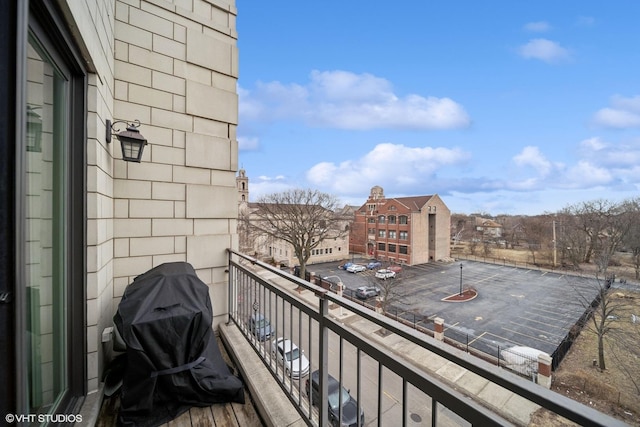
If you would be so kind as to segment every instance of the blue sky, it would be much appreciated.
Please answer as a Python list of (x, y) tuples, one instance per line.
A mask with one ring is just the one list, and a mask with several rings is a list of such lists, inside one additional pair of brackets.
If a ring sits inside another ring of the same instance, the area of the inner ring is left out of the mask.
[(616, 201), (639, 196), (640, 182), (640, 2), (633, 0), (606, 2), (593, 0), (573, 1), (384, 1), (327, 0), (320, 2), (282, 0), (275, 2), (237, 0), (239, 61), (239, 162), (249, 178), (250, 199), (294, 187), (318, 189), (335, 195), (345, 204), (362, 205), (374, 185), (382, 186), (387, 197), (438, 194), (454, 213), (527, 214), (554, 212), (570, 204), (601, 198)]

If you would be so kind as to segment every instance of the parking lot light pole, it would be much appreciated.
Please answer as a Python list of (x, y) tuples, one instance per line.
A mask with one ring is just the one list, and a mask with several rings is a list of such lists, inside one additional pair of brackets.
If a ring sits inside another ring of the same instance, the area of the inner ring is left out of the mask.
[(461, 297), (462, 293), (462, 286), (463, 288), (462, 282), (462, 273), (463, 265), (461, 262), (460, 267), (460, 289), (459, 294)]

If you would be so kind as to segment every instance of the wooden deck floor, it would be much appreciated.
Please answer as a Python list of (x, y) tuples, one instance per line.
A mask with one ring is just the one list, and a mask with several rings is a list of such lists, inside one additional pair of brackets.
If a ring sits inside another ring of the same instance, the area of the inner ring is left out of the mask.
[[(217, 404), (207, 407), (193, 407), (188, 411), (171, 421), (162, 425), (168, 427), (262, 427), (265, 425), (258, 415), (249, 396), (247, 395), (245, 390), (246, 404), (229, 403), (227, 404)], [(119, 403), (118, 397), (114, 397), (104, 400), (96, 427), (113, 427), (117, 426), (117, 418)]]
[[(245, 404), (236, 403), (216, 404), (206, 407), (194, 407), (168, 423), (161, 426), (166, 427), (262, 427), (266, 425), (259, 416), (246, 385), (244, 389)], [(117, 395), (110, 398), (105, 398), (96, 425), (98, 427), (117, 427), (117, 418), (119, 407), (119, 399)], [(223, 358), (233, 371), (237, 371), (234, 363), (229, 357), (220, 338), (216, 333), (216, 338)]]

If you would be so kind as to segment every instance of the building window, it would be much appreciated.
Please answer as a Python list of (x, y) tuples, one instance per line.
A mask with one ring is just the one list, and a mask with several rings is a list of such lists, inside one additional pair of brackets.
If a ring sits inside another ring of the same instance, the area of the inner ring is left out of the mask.
[(388, 216), (388, 224), (396, 224), (396, 216), (392, 215)]
[(388, 252), (395, 253), (396, 251), (396, 245), (394, 244), (388, 244)]
[(408, 238), (408, 232), (406, 231), (399, 231), (399, 239), (402, 240), (407, 240)]
[(390, 211), (396, 211), (397, 209), (396, 207), (392, 205), (393, 206), (391, 206), (387, 209)]
[(408, 224), (408, 217), (404, 215), (398, 216), (399, 224), (403, 225)]
[(389, 230), (389, 238), (392, 239), (396, 239), (396, 231), (394, 230)]
[(375, 223), (375, 218), (374, 218), (371, 217), (367, 219), (367, 222), (370, 223)]
[(381, 229), (382, 230), (378, 230), (378, 237), (383, 238), (387, 237), (386, 236), (386, 231)]
[(408, 254), (408, 247), (405, 245), (400, 245), (399, 248), (399, 253), (402, 254)]
[(370, 235), (374, 235), (376, 231), (376, 229), (374, 228), (369, 228), (368, 230), (368, 234)]
[(385, 222), (385, 217), (384, 215), (380, 215), (379, 217), (378, 215), (378, 223), (380, 224), (384, 224)]
[(379, 242), (378, 245), (378, 250), (381, 251), (385, 251), (385, 243), (381, 242)]

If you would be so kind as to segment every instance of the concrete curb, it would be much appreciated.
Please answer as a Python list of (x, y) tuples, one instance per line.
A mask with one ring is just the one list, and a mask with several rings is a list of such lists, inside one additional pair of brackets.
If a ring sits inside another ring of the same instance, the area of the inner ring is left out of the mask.
[(219, 324), (219, 334), (224, 343), (227, 352), (239, 370), (242, 378), (248, 388), (257, 410), (266, 426), (271, 427), (302, 427), (307, 425), (294, 406), (271, 374), (258, 355), (235, 324)]

